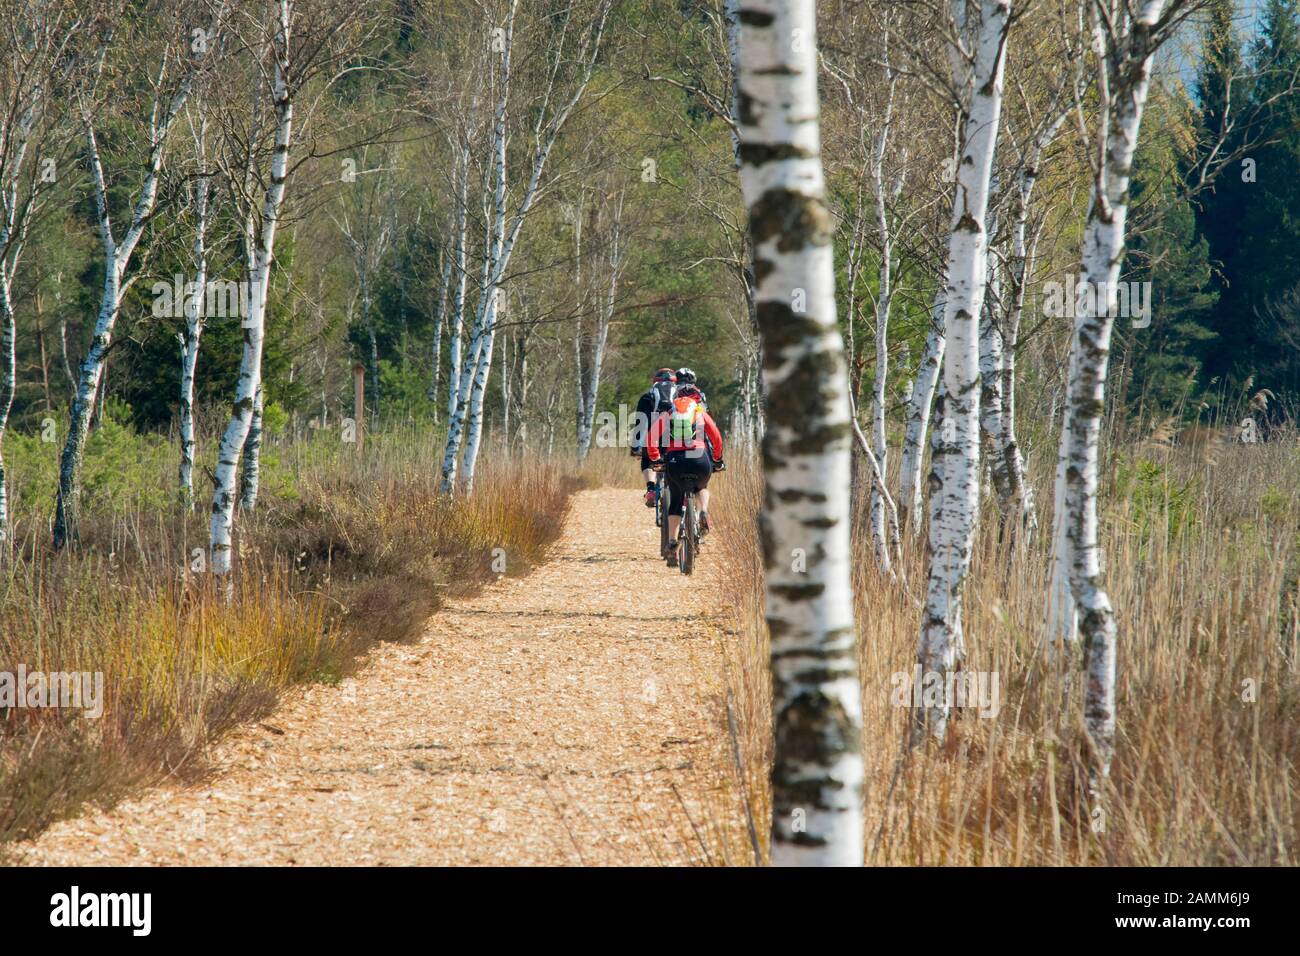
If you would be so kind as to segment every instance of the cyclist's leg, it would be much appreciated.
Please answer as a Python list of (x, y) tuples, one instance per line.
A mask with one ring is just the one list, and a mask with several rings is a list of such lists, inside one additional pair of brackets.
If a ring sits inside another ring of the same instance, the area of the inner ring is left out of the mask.
[(710, 530), (710, 521), (708, 517), (709, 496), (708, 485), (712, 475), (712, 467), (711, 460), (706, 457), (692, 459), (690, 467), (693, 477), (693, 486), (696, 490), (697, 508), (702, 532)]
[(670, 496), (670, 503), (668, 511), (668, 528), (670, 545), (675, 544), (684, 509), (686, 487), (680, 477), (683, 471), (689, 467), (679, 456), (670, 456), (667, 460), (665, 473)]
[(641, 457), (641, 470), (643, 479), (646, 483), (645, 502), (648, 507), (654, 507), (654, 501), (653, 497), (656, 483), (655, 473), (651, 466), (651, 462), (645, 450), (642, 450)]

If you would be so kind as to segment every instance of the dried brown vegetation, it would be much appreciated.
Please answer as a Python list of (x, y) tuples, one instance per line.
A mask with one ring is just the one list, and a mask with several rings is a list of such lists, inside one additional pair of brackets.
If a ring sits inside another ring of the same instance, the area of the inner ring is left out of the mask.
[(294, 484), (271, 480), (261, 508), (241, 525), (239, 569), (233, 598), (227, 602), (202, 570), (205, 516), (141, 508), (118, 508), (97, 521), (87, 515), (80, 549), (56, 555), (46, 551), (44, 521), (39, 514), (21, 519), (14, 556), (5, 563), (0, 600), (0, 670), (103, 672), (105, 709), (99, 720), (49, 709), (0, 709), (0, 843), (31, 835), (90, 801), (107, 806), (137, 787), (169, 777), (202, 774), (205, 748), (229, 727), (268, 712), (280, 690), (305, 681), (337, 682), (372, 641), (413, 638), (445, 597), (467, 593), (492, 577), (493, 548), (508, 552), (510, 574), (522, 573), (559, 532), (569, 494), (577, 484), (572, 468), (540, 460), (485, 468), (473, 497), (452, 499), (435, 492), (432, 434), (425, 428), (372, 435), (362, 461), (352, 448), (321, 442), (286, 445), (271, 452)]
[[(1082, 802), (1080, 681), (1048, 662), (1041, 651), (1048, 565), (1044, 538), (1011, 546), (998, 540), (998, 523), (989, 513), (982, 523), (967, 594), (968, 669), (999, 673), (1002, 709), (995, 718), (983, 719), (972, 709), (958, 711), (944, 749), (905, 749), (909, 709), (893, 705), (893, 675), (913, 668), (923, 556), (914, 549), (903, 556), (908, 586), (897, 586), (876, 573), (862, 500), (858, 504), (855, 581), (865, 721), (867, 860), (874, 864), (1109, 865), (1295, 865), (1300, 819), (1300, 734), (1294, 718), (1300, 703), (1300, 490), (1288, 478), (1300, 465), (1300, 452), (1291, 444), (1223, 447), (1214, 464), (1185, 448), (1125, 449), (1109, 457), (1103, 487), (1105, 578), (1116, 603), (1120, 638), (1118, 747), (1109, 790), (1096, 806)], [(753, 533), (760, 484), (739, 466), (728, 473), (727, 493), (716, 496), (734, 634), (729, 677), (750, 800), (760, 821), (766, 819), (766, 772), (770, 750), (765, 644), (759, 605), (761, 564)], [(1037, 474), (1038, 499), (1051, 501), (1047, 474)]]

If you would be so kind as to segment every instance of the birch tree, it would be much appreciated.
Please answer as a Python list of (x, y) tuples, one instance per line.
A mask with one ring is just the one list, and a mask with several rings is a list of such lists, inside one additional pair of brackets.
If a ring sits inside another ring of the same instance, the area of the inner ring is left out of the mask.
[(454, 251), (452, 261), (452, 270), (455, 282), (450, 314), (448, 380), (448, 422), (452, 421), (460, 401), (460, 370), (463, 364), (462, 351), (467, 284), (467, 228), (470, 149), (467, 144), (456, 144), (454, 173), (455, 193), (453, 220)]
[[(253, 419), (254, 407), (261, 384), (261, 364), (268, 290), (274, 258), (275, 239), (285, 195), (293, 133), (294, 97), (299, 81), (295, 71), (298, 65), (292, 58), (296, 9), (294, 0), (279, 0), (269, 21), (269, 89), (274, 132), (268, 182), (262, 199), (260, 223), (246, 218), (246, 255), (249, 261), (247, 313), (241, 317), (243, 345), (232, 414), (219, 446), (210, 527), (210, 567), (216, 576), (230, 573), (237, 471)], [(258, 49), (259, 69), (262, 50)]]
[[(867, 347), (856, 355), (858, 308), (869, 305), (874, 330), (874, 366), (871, 397), (869, 522), (877, 566), (891, 576), (897, 522), (892, 500), (883, 482), (889, 461), (887, 422), (889, 408), (890, 324), (905, 276), (900, 240), (929, 205), (922, 190), (914, 190), (902, 201), (921, 125), (897, 63), (893, 39), (904, 14), (891, 6), (866, 17), (849, 5), (833, 10), (835, 48), (852, 52), (823, 59), (823, 68), (837, 83), (830, 90), (842, 90), (840, 112), (831, 114), (831, 123), (840, 127), (840, 136), (828, 140), (826, 148), (833, 182), (848, 180), (838, 191), (845, 196), (832, 206), (847, 236), (845, 308), (851, 395), (856, 403), (868, 355)], [(875, 257), (874, 284), (865, 275), (872, 253)]]
[[(719, 230), (726, 247), (704, 260), (721, 263), (743, 297), (745, 308), (741, 314), (727, 312), (739, 346), (735, 362), (738, 393), (734, 402), (730, 444), (736, 449), (749, 449), (757, 443), (765, 429), (761, 396), (761, 337), (757, 325), (753, 252), (746, 223), (731, 215), (731, 204), (720, 202), (711, 189), (690, 196), (693, 209), (713, 223)], [(690, 24), (703, 24), (705, 57), (694, 57), (682, 46), (674, 45), (674, 75), (653, 73), (646, 78), (679, 89), (728, 127), (731, 172), (738, 174), (740, 165), (739, 108), (737, 88), (741, 0), (717, 0), (689, 8)], [(729, 175), (720, 180), (711, 176), (708, 184), (725, 188), (738, 186), (737, 176)]]
[[(192, 22), (182, 15), (188, 8), (166, 12), (153, 8), (130, 12), (120, 3), (108, 17), (88, 89), (81, 93), (79, 109), (102, 249), (104, 275), (99, 309), (89, 350), (84, 358), (70, 412), (69, 430), (60, 460), (53, 540), (56, 549), (77, 537), (80, 489), (80, 474), (85, 442), (122, 301), (135, 276), (128, 274), (134, 254), (156, 206), (165, 153), (171, 133), (186, 104), (197, 75), (207, 59), (208, 48), (221, 27), (225, 4), (218, 4), (206, 26), (196, 27), (204, 35), (201, 43), (191, 32)], [(98, 131), (100, 105), (117, 94), (105, 78), (105, 63), (119, 33), (139, 44), (144, 27), (153, 17), (167, 24), (156, 69), (152, 73), (145, 131), (146, 154), (143, 175), (130, 206), (125, 230), (120, 232), (113, 225), (114, 213)]]
[(1060, 95), (1067, 87), (1059, 87), (1044, 108), (1031, 106), (1023, 87), (1017, 84), (1028, 125), (1028, 143), (1010, 136), (1019, 154), (1013, 174), (1012, 222), (1005, 265), (1006, 285), (1002, 298), (1001, 321), (998, 329), (1000, 353), (1000, 430), (991, 436), (1004, 475), (1009, 506), (1003, 513), (1016, 517), (1016, 526), (1032, 535), (1039, 524), (1032, 490), (1025, 475), (1025, 462), (1016, 431), (1016, 359), (1027, 290), (1032, 278), (1043, 221), (1041, 214), (1031, 226), (1031, 212), (1036, 188), (1047, 151), (1056, 140), (1070, 114), (1071, 104), (1063, 104)]
[(580, 461), (587, 457), (591, 445), (595, 415), (595, 405), (604, 363), (610, 327), (617, 302), (619, 283), (626, 264), (627, 242), (623, 220), (625, 195), (620, 191), (616, 198), (610, 196), (608, 233), (604, 238), (606, 284), (603, 297), (595, 304), (595, 326), (591, 333), (587, 352), (579, 367), (582, 418), (579, 423), (578, 436), (578, 457)]
[(439, 419), (439, 409), (442, 400), (441, 391), (441, 372), (444, 330), (447, 324), (447, 308), (452, 279), (453, 257), (445, 247), (439, 250), (440, 276), (436, 304), (434, 308), (434, 335), (431, 350), (431, 380), (428, 397), (433, 406), (433, 420), (436, 425)]
[[(979, 368), (978, 323), (983, 309), (987, 274), (987, 214), (993, 160), (1002, 104), (1003, 68), (1011, 9), (1009, 0), (980, 0), (975, 18), (968, 22), (967, 0), (953, 0), (950, 38), (954, 88), (961, 91), (969, 81), (971, 92), (965, 112), (962, 152), (958, 162), (947, 260), (944, 329), (947, 342), (943, 365), (943, 387), (935, 412), (941, 425), (932, 438), (929, 526), (930, 569), (918, 644), (918, 660), (922, 674), (937, 674), (943, 685), (963, 655), (962, 591), (969, 568), (979, 505)], [(942, 701), (917, 710), (916, 740), (927, 730), (937, 739), (944, 739), (948, 716), (946, 694)]]
[(849, 483), (851, 424), (847, 369), (835, 313), (832, 231), (820, 156), (815, 10), (811, 0), (750, 0), (739, 13), (739, 67), (737, 83), (742, 192), (747, 210), (756, 276), (756, 311), (762, 337), (767, 424), (762, 443), (765, 491), (759, 526), (766, 569), (765, 611), (770, 633), (774, 723), (772, 861), (776, 865), (861, 865), (863, 855), (861, 705), (851, 593), (849, 541)]
[[(905, 409), (905, 432), (900, 456), (899, 499), (900, 519), (914, 537), (919, 536), (923, 527), (923, 506), (922, 483), (925, 449), (947, 341), (945, 331), (946, 291), (948, 283), (946, 255), (940, 254), (945, 263), (939, 270), (924, 347), (908, 393)], [(961, 154), (961, 122), (966, 110), (958, 109), (957, 122), (953, 127), (951, 147), (941, 176), (945, 208), (950, 208), (957, 167)], [(949, 50), (953, 69), (960, 74), (956, 89), (947, 91), (949, 96), (956, 96), (961, 103), (967, 103), (971, 91), (970, 66), (969, 61), (954, 62)], [(937, 227), (947, 232), (948, 223), (944, 221)], [(919, 51), (912, 56), (924, 55), (924, 51)]]
[[(564, 18), (559, 38), (549, 47), (539, 103), (530, 132), (532, 144), (529, 174), (517, 204), (510, 210), (508, 202), (507, 140), (511, 97), (511, 68), (518, 0), (510, 0), (504, 27), (495, 35), (501, 45), (497, 95), (490, 149), (492, 194), (482, 276), (471, 338), (469, 361), (463, 362), (460, 399), (451, 420), (443, 463), (441, 489), (450, 493), (457, 484), (457, 463), (463, 447), (463, 464), (459, 485), (466, 491), (471, 490), (482, 436), (484, 398), (491, 369), (502, 287), (521, 229), (540, 196), (544, 171), (557, 139), (589, 85), (599, 54), (610, 7), (608, 0), (597, 2), (589, 24), (573, 22), (582, 18), (580, 9), (570, 10)], [(564, 54), (571, 31), (580, 33), (582, 37), (574, 54)], [(561, 88), (567, 65), (573, 70), (572, 88), (567, 97)], [(463, 371), (473, 368), (468, 383)]]
[[(231, 551), (237, 476), (251, 433), (258, 442), (258, 432), (253, 430), (260, 417), (262, 397), (261, 367), (267, 306), (277, 232), (282, 216), (291, 168), (290, 155), (294, 144), (296, 100), (308, 84), (319, 78), (326, 88), (349, 71), (348, 61), (366, 44), (365, 5), (354, 0), (313, 8), (308, 15), (295, 0), (274, 0), (265, 21), (254, 13), (248, 24), (250, 53), (259, 79), (256, 86), (267, 95), (272, 142), (257, 220), (246, 224), (248, 271), (247, 310), (242, 317), (243, 345), (231, 416), (219, 446), (210, 525), (210, 567), (214, 574), (227, 575), (232, 568)], [(249, 509), (255, 501), (257, 472), (245, 472), (245, 491), (252, 485), (252, 502), (244, 495)]]
[(1111, 336), (1116, 312), (1116, 291), (1122, 265), (1132, 169), (1156, 52), (1197, 4), (1192, 0), (1144, 0), (1135, 6), (1115, 0), (1093, 0), (1089, 20), (1097, 64), (1097, 113), (1092, 141), (1093, 185), (1085, 226), (1078, 288), (1092, 291), (1077, 304), (1069, 362), (1066, 403), (1057, 472), (1054, 558), (1058, 571), (1066, 568), (1073, 606), (1053, 608), (1059, 620), (1076, 615), (1078, 632), (1083, 645), (1085, 674), (1084, 717), (1089, 746), (1090, 785), (1097, 791), (1108, 775), (1114, 751), (1117, 629), (1112, 604), (1103, 584), (1098, 539), (1099, 444)]
[(946, 274), (935, 296), (924, 346), (905, 407), (905, 432), (900, 457), (899, 497), (900, 519), (914, 537), (919, 535), (923, 527), (922, 512), (923, 506), (922, 483), (924, 453), (934, 398), (946, 347), (944, 328)]
[(178, 477), (181, 503), (187, 510), (193, 506), (194, 498), (192, 476), (196, 446), (193, 405), (195, 385), (195, 375), (201, 338), (205, 323), (205, 308), (208, 268), (207, 238), (213, 179), (207, 169), (209, 118), (201, 104), (191, 114), (189, 120), (199, 172), (194, 187), (194, 238), (192, 246), (192, 261), (195, 272), (193, 294), (187, 298), (185, 305), (185, 332), (177, 334), (180, 344), (180, 383), (179, 406), (180, 459)]
[[(83, 24), (71, 4), (54, 0), (39, 3), (27, 1), (13, 5), (0, 16), (0, 261), (0, 381), (0, 543), (9, 541), (10, 515), (7, 478), (3, 456), (3, 442), (17, 386), (17, 318), (14, 297), (14, 284), (30, 227), (50, 183), (37, 164), (42, 160), (56, 163), (63, 138), (55, 101), (72, 39), (77, 38)], [(42, 338), (42, 371), (44, 367), (44, 343)]]
[(334, 221), (350, 253), (358, 291), (362, 324), (368, 340), (367, 362), (371, 394), (369, 409), (371, 421), (377, 425), (380, 414), (380, 379), (378, 337), (373, 313), (374, 281), (392, 242), (396, 228), (394, 213), (398, 199), (392, 190), (390, 171), (391, 158), (386, 155), (380, 157), (378, 167), (368, 168), (368, 151), (363, 150), (357, 175), (344, 186), (341, 208)]

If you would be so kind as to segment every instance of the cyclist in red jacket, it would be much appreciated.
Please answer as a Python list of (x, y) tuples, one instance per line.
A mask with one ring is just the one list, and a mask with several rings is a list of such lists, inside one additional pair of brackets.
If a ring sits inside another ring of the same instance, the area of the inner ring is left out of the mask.
[(712, 472), (724, 469), (722, 436), (712, 417), (704, 410), (701, 392), (691, 384), (677, 388), (669, 415), (656, 417), (646, 444), (646, 454), (652, 463), (664, 461), (669, 493), (668, 524), (669, 551), (663, 555), (671, 565), (676, 563), (677, 535), (684, 509), (685, 495), (688, 483), (698, 489), (701, 533), (705, 533), (712, 527), (708, 516), (709, 492), (707, 488)]

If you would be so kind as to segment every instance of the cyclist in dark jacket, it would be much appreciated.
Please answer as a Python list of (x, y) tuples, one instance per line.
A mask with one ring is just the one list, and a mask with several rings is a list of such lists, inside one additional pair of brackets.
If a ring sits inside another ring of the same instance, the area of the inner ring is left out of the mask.
[(654, 508), (655, 483), (654, 472), (646, 451), (647, 437), (657, 416), (666, 416), (671, 410), (677, 374), (670, 367), (657, 370), (652, 378), (651, 388), (638, 400), (629, 443), (632, 457), (640, 457), (642, 474), (646, 484), (645, 503), (648, 508)]

